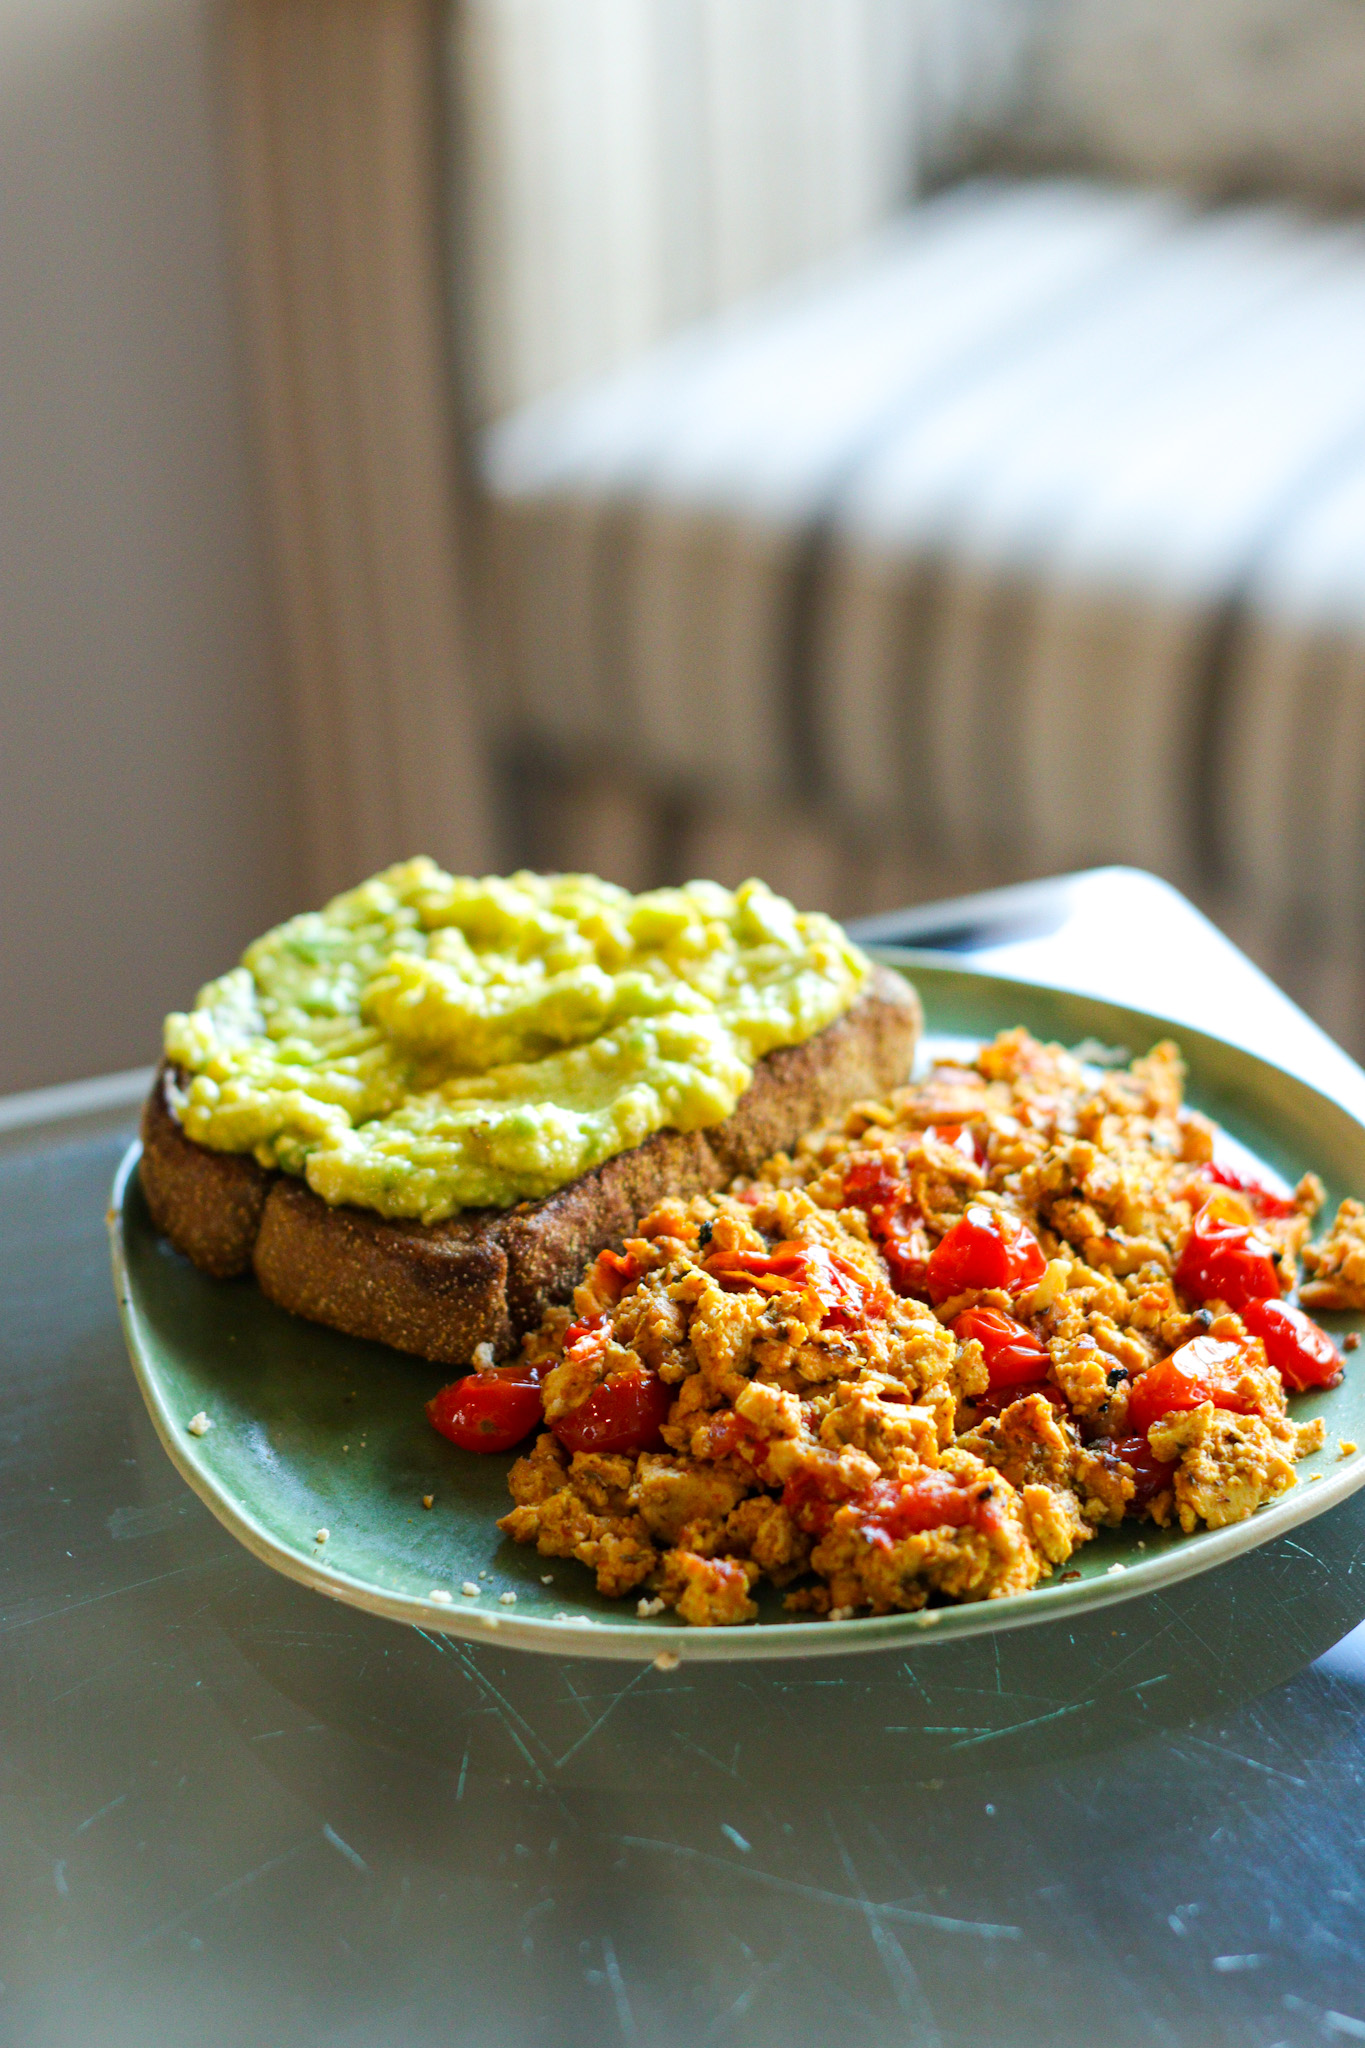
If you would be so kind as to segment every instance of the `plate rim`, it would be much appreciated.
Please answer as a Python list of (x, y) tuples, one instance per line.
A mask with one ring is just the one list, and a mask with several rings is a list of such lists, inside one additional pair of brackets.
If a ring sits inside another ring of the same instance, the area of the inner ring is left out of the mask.
[[(120, 1320), (133, 1373), (161, 1445), (178, 1473), (223, 1526), (260, 1562), (318, 1593), (377, 1616), (475, 1643), (542, 1654), (642, 1663), (761, 1661), (856, 1654), (948, 1642), (1005, 1629), (1038, 1626), (1159, 1592), (1260, 1547), (1338, 1505), (1365, 1484), (1365, 1448), (1340, 1460), (1336, 1468), (1289, 1491), (1242, 1521), (1199, 1533), (1147, 1559), (1111, 1565), (1103, 1577), (1047, 1582), (1008, 1598), (832, 1622), (778, 1622), (732, 1629), (699, 1629), (657, 1621), (516, 1616), (379, 1589), (369, 1581), (290, 1549), (197, 1457), (148, 1354), (125, 1245), (128, 1193), (143, 1148), (135, 1138), (119, 1161), (106, 1218)], [(1365, 1122), (1301, 1076), (1239, 1045), (1154, 1013), (1044, 981), (1005, 975), (910, 948), (879, 946), (865, 949), (892, 967), (949, 972), (1004, 987), (1096, 1004), (1148, 1022), (1162, 1034), (1234, 1052), (1255, 1067), (1285, 1078), (1348, 1120), (1365, 1140)]]

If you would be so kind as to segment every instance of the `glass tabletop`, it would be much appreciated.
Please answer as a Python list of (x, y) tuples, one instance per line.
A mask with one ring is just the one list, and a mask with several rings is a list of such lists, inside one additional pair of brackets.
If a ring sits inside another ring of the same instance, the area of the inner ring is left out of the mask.
[[(130, 1087), (0, 1108), (0, 1802), (0, 2044), (74, 2044), (384, 2044), (847, 2044), (1292, 2044), (1364, 2038), (1365, 1740), (1365, 1494), (1222, 1571), (1087, 1619), (885, 1656), (672, 1671), (493, 1653), (361, 1615), (276, 1577), (241, 1550), (183, 1486), (159, 1449), (126, 1366), (108, 1277), (103, 1208), (135, 1118)], [(1251, 1044), (1359, 1107), (1365, 1078), (1186, 904), (1149, 878), (1112, 872), (912, 915), (875, 935), (935, 942), (1014, 971), (1129, 1000), (1122, 931), (1157, 933), (1164, 980), (1151, 1005)]]

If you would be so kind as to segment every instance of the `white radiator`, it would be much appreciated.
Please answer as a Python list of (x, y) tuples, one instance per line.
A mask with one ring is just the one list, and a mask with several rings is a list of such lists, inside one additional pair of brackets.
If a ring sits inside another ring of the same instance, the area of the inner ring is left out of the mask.
[(457, 134), (455, 207), (461, 226), (455, 289), (467, 322), (472, 407), (486, 421), (542, 393), (619, 364), (687, 321), (739, 300), (853, 240), (902, 204), (967, 121), (984, 118), (1009, 88), (1015, 52), (1033, 0), (467, 0), (455, 10), (450, 63)]
[[(511, 732), (583, 773), (634, 777), (645, 805), (673, 804), (685, 845), (764, 857), (770, 843), (851, 909), (924, 875), (968, 882), (1115, 860), (1157, 869), (1234, 919), (1243, 938), (1360, 1043), (1354, 937), (1362, 919), (1360, 840), (1365, 807), (1365, 227), (1267, 204), (1200, 211), (1189, 201), (1081, 182), (972, 183), (920, 204), (832, 264), (693, 328), (618, 372), (520, 411), (485, 434), (481, 473), (494, 501)], [(890, 848), (899, 884), (871, 879)], [(822, 831), (835, 868), (810, 851)]]

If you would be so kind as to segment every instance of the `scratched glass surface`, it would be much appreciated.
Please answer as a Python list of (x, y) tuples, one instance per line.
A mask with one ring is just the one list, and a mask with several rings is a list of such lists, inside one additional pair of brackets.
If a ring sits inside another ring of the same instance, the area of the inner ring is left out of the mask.
[(774, 2044), (1010, 2044), (1304, 2044), (1365, 2038), (1365, 1629), (1365, 1495), (1219, 1572), (1064, 1631), (1046, 1627), (887, 1657), (667, 1672), (479, 1651), (333, 1606), (254, 1563), (189, 1494), (160, 1452), (127, 1369), (105, 1266), (102, 1203), (131, 1118), (10, 1139), (0, 1166), (0, 2044), (407, 2047), (411, 2044)]

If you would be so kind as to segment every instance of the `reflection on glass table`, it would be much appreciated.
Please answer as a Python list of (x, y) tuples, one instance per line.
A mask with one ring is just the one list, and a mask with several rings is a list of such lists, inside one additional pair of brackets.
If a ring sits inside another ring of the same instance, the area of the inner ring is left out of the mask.
[[(0, 1729), (0, 2043), (212, 2043), (703, 2043), (1294, 2043), (1365, 2037), (1361, 1934), (1365, 1669), (1365, 1502), (1360, 1497), (1216, 1573), (1077, 1622), (845, 1660), (673, 1670), (497, 1654), (362, 1616), (279, 1579), (242, 1552), (178, 1481), (155, 1441), (125, 1363), (105, 1266), (102, 1209), (134, 1116), (135, 1084), (0, 1109), (3, 1323)], [(1365, 1078), (1178, 897), (1147, 878), (1111, 872), (959, 906), (874, 935), (929, 944), (1171, 1013), (1266, 1051), (1358, 1109)], [(1120, 984), (1098, 938), (1119, 905), (1161, 936), (1168, 985), (1138, 994)]]

